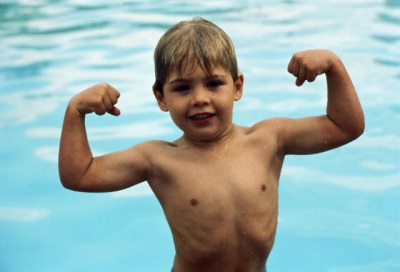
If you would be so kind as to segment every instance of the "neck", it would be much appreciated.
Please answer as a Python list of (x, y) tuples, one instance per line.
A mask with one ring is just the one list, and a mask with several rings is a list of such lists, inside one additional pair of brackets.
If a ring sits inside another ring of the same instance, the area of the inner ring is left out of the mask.
[(201, 148), (216, 147), (220, 145), (225, 145), (230, 141), (234, 134), (236, 130), (236, 126), (232, 124), (224, 131), (224, 132), (217, 136), (212, 138), (204, 139), (199, 139), (188, 137), (186, 136), (188, 135), (184, 135), (179, 139), (177, 140), (177, 144), (189, 145), (190, 146), (197, 147)]

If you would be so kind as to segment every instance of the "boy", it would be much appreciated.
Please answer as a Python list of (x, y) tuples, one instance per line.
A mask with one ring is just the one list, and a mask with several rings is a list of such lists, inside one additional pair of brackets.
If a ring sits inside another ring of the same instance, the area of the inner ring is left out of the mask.
[(67, 107), (60, 144), (59, 167), (61, 182), (67, 189), (89, 192), (106, 192), (119, 190), (147, 181), (161, 204), (171, 229), (176, 250), (173, 266), (175, 272), (233, 271), (248, 272), (264, 271), (268, 256), (273, 246), (277, 224), (278, 196), (278, 182), (285, 154), (308, 154), (322, 152), (345, 144), (360, 136), (364, 129), (363, 113), (352, 82), (339, 58), (332, 52), (325, 50), (314, 50), (301, 52), (294, 55), (287, 69), (297, 78), (296, 85), (301, 86), (306, 80), (312, 83), (319, 74), (326, 74), (328, 92), (327, 115), (297, 119), (275, 118), (262, 121), (250, 127), (240, 127), (232, 123), (233, 104), (241, 98), (244, 78), (238, 69), (233, 45), (226, 33), (210, 22), (198, 18), (193, 20), (179, 23), (171, 28), (161, 37), (154, 53), (156, 80), (152, 90), (161, 110), (170, 113), (172, 120), (183, 132), (183, 136), (173, 142), (153, 141), (141, 143), (125, 150), (93, 158), (86, 135), (84, 121), (85, 115), (90, 113), (120, 115), (120, 110), (114, 106), (121, 94), (108, 84), (95, 85), (74, 96)]

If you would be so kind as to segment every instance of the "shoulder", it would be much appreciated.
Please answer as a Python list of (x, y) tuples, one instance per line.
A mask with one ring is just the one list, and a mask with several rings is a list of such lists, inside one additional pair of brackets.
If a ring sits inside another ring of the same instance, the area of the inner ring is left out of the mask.
[(247, 133), (256, 143), (265, 144), (276, 146), (277, 149), (282, 149), (285, 139), (285, 133), (288, 133), (289, 127), (295, 126), (294, 121), (295, 119), (280, 117), (273, 117), (275, 118), (266, 119), (256, 123), (247, 129)]
[(123, 160), (130, 165), (134, 165), (142, 167), (149, 170), (154, 166), (154, 163), (171, 153), (170, 151), (174, 144), (166, 141), (161, 141), (153, 140), (151, 141), (147, 141), (138, 143), (124, 150), (117, 152), (118, 156), (118, 159)]
[(138, 152), (143, 156), (149, 160), (152, 161), (156, 157), (163, 157), (169, 155), (175, 151), (177, 146), (178, 145), (174, 142), (165, 141), (161, 140), (149, 140), (151, 141), (147, 141), (139, 143), (131, 147), (130, 150), (133, 152)]
[(160, 140), (150, 140), (152, 141), (147, 141), (140, 143), (137, 144), (131, 147), (131, 149), (135, 149), (140, 150), (146, 153), (148, 153), (159, 152), (163, 150), (172, 148), (176, 147), (176, 144), (173, 142), (164, 141)]
[(267, 119), (256, 123), (250, 127), (249, 126), (248, 132), (256, 135), (260, 134), (264, 135), (267, 134), (270, 136), (278, 136), (281, 130), (289, 123), (291, 119), (288, 118), (276, 117), (275, 118)]
[(241, 135), (245, 136), (253, 142), (258, 143), (264, 143), (268, 142), (270, 143), (274, 142), (278, 142), (282, 129), (286, 126), (287, 120), (284, 118), (272, 118), (270, 119), (266, 119), (261, 121), (254, 124), (249, 127), (242, 127), (238, 126), (237, 129)]

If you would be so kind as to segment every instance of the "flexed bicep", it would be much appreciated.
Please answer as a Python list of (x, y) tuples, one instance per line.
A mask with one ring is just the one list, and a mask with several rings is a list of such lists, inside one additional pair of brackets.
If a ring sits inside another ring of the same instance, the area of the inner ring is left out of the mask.
[(348, 140), (346, 136), (326, 114), (322, 116), (318, 116), (295, 119), (285, 118), (281, 118), (280, 121), (279, 141), (282, 149), (285, 154), (311, 154), (318, 153), (333, 149), (342, 145), (348, 142)]
[(119, 92), (110, 85), (105, 83), (101, 83), (90, 87), (74, 96), (69, 103), (65, 113), (62, 131), (60, 140), (59, 159), (59, 171), (60, 179), (63, 185), (68, 188), (79, 188), (79, 183), (87, 171), (94, 161), (92, 153), (88, 141), (85, 124), (85, 115), (94, 112), (101, 115), (107, 112), (113, 115), (120, 115), (120, 110), (114, 106), (118, 102)]
[(292, 74), (296, 77), (296, 85), (300, 86), (306, 81), (314, 81), (317, 76), (322, 74), (326, 74), (327, 84), (328, 98), (326, 115), (321, 116), (297, 119), (284, 119), (281, 136), (282, 142), (286, 153), (291, 154), (307, 154), (325, 151), (345, 144), (357, 138), (363, 133), (364, 127), (364, 119), (362, 109), (355, 90), (350, 78), (342, 62), (336, 54), (328, 50), (322, 50), (321, 49), (304, 51), (294, 54), (288, 65), (288, 72)]
[(72, 190), (90, 192), (108, 192), (121, 190), (132, 186), (146, 180), (148, 171), (150, 168), (150, 164), (145, 146), (147, 144), (140, 144), (127, 149), (107, 154), (93, 158), (93, 159), (86, 172), (82, 177), (80, 181), (75, 183), (75, 187), (71, 188)]

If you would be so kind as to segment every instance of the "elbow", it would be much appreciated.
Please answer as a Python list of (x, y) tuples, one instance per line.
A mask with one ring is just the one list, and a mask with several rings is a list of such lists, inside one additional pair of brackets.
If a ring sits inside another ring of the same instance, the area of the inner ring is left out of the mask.
[(61, 183), (64, 188), (73, 191), (84, 191), (83, 185), (85, 184), (86, 180), (87, 179), (86, 174), (83, 174), (74, 167), (72, 167), (68, 164), (64, 163), (60, 160), (58, 166), (59, 179)]
[(346, 134), (349, 142), (356, 140), (358, 138), (364, 133), (365, 129), (365, 122), (363, 117), (362, 119), (355, 123), (350, 127), (347, 129), (347, 133)]
[(81, 192), (97, 192), (94, 187), (89, 185), (94, 183), (94, 180), (92, 176), (85, 175), (81, 176), (77, 175), (65, 174), (61, 171), (59, 173), (60, 182), (64, 188), (72, 191)]
[(338, 132), (344, 143), (348, 143), (353, 141), (360, 137), (364, 132), (365, 128), (365, 122), (364, 115), (362, 111), (358, 112), (356, 113), (358, 114), (347, 116), (343, 116), (337, 120), (336, 121), (328, 115), (328, 117), (335, 125), (338, 130)]
[(353, 133), (354, 140), (358, 138), (364, 133), (365, 129), (365, 119), (363, 114), (361, 114), (361, 116), (354, 126), (354, 130)]
[(73, 176), (73, 175), (66, 173), (63, 171), (59, 171), (59, 175), (60, 181), (63, 187), (66, 189), (73, 191), (82, 191), (82, 189), (80, 187), (81, 182), (79, 179), (79, 178)]
[(63, 182), (61, 182), (62, 186), (66, 189), (73, 191), (78, 191), (75, 187), (70, 185), (70, 184)]
[(71, 181), (71, 179), (64, 177), (60, 174), (60, 179), (62, 186), (66, 189), (74, 191), (79, 191), (79, 190), (76, 185), (76, 182)]
[(361, 124), (355, 134), (355, 139), (356, 139), (362, 135), (364, 133), (365, 129), (365, 123), (363, 119), (362, 126)]
[(61, 183), (64, 188), (70, 190), (70, 191), (79, 192), (90, 192), (92, 191), (85, 190), (83, 187), (79, 186), (79, 183), (70, 182), (62, 181), (61, 179)]
[(61, 183), (64, 188), (72, 190), (73, 184), (73, 182), (71, 182), (71, 178), (67, 171), (65, 171), (61, 165), (60, 163), (58, 167), (59, 168), (58, 171), (59, 175), (59, 179)]

